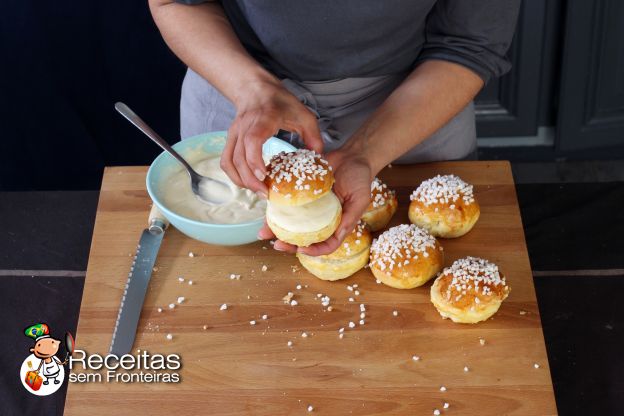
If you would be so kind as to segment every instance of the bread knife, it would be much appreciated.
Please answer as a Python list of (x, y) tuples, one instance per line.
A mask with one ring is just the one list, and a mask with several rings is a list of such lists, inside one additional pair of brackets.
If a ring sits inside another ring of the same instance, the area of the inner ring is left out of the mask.
[(135, 339), (139, 319), (152, 272), (165, 231), (169, 223), (153, 203), (148, 220), (148, 226), (141, 234), (134, 259), (126, 283), (112, 337), (110, 348), (110, 353), (119, 356), (130, 353)]

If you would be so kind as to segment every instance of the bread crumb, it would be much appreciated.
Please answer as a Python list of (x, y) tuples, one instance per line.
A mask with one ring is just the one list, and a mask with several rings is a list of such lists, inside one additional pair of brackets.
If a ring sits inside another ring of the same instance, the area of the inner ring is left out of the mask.
[(226, 310), (228, 309), (228, 305), (226, 304), (222, 304), (220, 307), (220, 309), (221, 311)]
[(292, 292), (288, 292), (288, 294), (283, 297), (282, 300), (283, 300), (285, 304), (290, 304), (291, 301), (294, 295)]
[(166, 339), (168, 340), (172, 340), (173, 339), (173, 335), (170, 333), (166, 335)]

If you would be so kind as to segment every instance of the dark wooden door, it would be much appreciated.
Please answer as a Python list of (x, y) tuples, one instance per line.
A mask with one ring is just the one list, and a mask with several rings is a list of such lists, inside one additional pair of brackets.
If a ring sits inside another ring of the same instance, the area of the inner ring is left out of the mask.
[(479, 137), (527, 136), (536, 135), (538, 124), (538, 114), (540, 106), (540, 81), (542, 57), (542, 47), (544, 39), (544, 21), (547, 7), (545, 0), (523, 0), (516, 32), (508, 54), (513, 66), (509, 73), (498, 79), (494, 79), (481, 91), (476, 100), (477, 133)]
[(561, 82), (557, 128), (557, 150), (566, 151), (601, 148), (613, 146), (624, 146), (624, 0), (569, 0), (567, 5)]

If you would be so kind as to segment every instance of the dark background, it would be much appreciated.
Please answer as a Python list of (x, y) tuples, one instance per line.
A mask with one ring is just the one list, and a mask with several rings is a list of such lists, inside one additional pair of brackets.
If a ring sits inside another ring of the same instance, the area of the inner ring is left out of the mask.
[[(167, 48), (151, 18), (146, 0), (118, 0), (75, 2), (45, 2), (5, 0), (0, 18), (0, 190), (98, 189), (104, 165), (148, 165), (158, 152), (157, 147), (144, 138), (112, 109), (114, 102), (123, 99), (170, 142), (179, 139), (179, 92), (185, 68)], [(509, 54), (514, 66), (511, 72), (499, 80), (493, 80), (477, 99), (478, 131), (482, 143), (481, 157), (547, 161), (570, 159), (624, 158), (624, 24), (624, 1), (550, 0), (524, 0), (517, 32)], [(532, 146), (516, 147), (537, 135), (539, 126), (546, 126), (550, 141)], [(504, 147), (488, 145), (494, 137), (503, 137)]]

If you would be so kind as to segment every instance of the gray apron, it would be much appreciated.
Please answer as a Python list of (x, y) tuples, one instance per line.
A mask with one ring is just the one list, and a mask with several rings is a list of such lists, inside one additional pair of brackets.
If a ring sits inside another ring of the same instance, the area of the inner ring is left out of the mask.
[[(283, 85), (316, 115), (324, 144), (324, 151), (329, 152), (342, 146), (403, 80), (408, 74), (363, 78), (350, 78), (319, 82), (299, 82), (288, 79), (282, 80)], [(210, 131), (227, 130), (235, 117), (236, 111), (232, 103), (203, 78), (189, 68), (182, 86), (181, 105), (181, 135), (182, 139)], [(393, 162), (396, 163), (415, 163), (433, 161), (473, 158), (476, 152), (476, 135), (473, 103), (468, 106), (430, 137)], [(280, 132), (279, 137), (289, 141), (296, 146), (302, 147), (301, 139), (295, 134)], [(392, 140), (391, 136), (379, 140)]]

